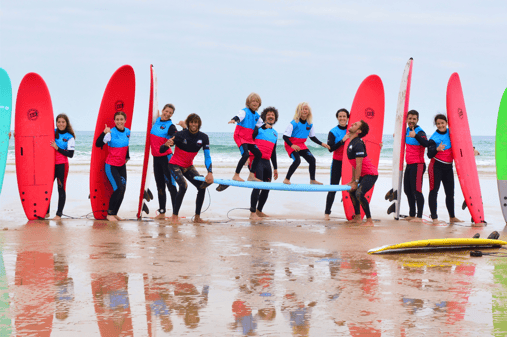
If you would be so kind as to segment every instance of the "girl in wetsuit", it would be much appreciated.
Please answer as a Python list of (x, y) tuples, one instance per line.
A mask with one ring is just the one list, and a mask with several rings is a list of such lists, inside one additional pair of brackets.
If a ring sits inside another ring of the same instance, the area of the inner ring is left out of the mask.
[(434, 223), (439, 223), (437, 212), (437, 198), (441, 182), (443, 184), (446, 197), (446, 205), (449, 215), (451, 223), (460, 222), (462, 221), (455, 217), (454, 206), (454, 183), (453, 160), (452, 145), (450, 139), (447, 119), (445, 115), (441, 114), (436, 114), (434, 121), (437, 129), (428, 142), (428, 149), (427, 154), (431, 161), (428, 170), (430, 186), (430, 191), (428, 201), (432, 219)]
[(293, 160), (293, 162), (288, 171), (283, 183), (290, 184), (290, 178), (301, 163), (301, 156), (309, 163), (310, 184), (316, 184), (321, 185), (323, 184), (315, 180), (316, 162), (314, 157), (307, 147), (305, 143), (308, 137), (314, 142), (328, 149), (329, 151), (329, 145), (321, 142), (316, 137), (312, 122), (312, 114), (310, 106), (306, 102), (302, 102), (297, 106), (294, 118), (288, 126), (284, 133), (283, 138), (285, 142), (285, 148), (288, 154)]
[(107, 220), (112, 221), (117, 221), (122, 220), (117, 214), (123, 200), (126, 188), (127, 177), (126, 162), (130, 159), (129, 154), (129, 145), (130, 131), (125, 125), (127, 115), (122, 111), (117, 111), (114, 116), (115, 126), (111, 130), (106, 124), (104, 131), (96, 141), (95, 146), (100, 147), (108, 144), (108, 155), (105, 162), (105, 169), (106, 175), (114, 191), (110, 198), (108, 210)]
[[(69, 167), (68, 158), (72, 158), (74, 154), (75, 144), (75, 134), (69, 120), (68, 116), (65, 114), (59, 114), (56, 118), (55, 140), (50, 142), (50, 146), (54, 148), (56, 152), (55, 157), (55, 178), (58, 184), (58, 194), (59, 196), (57, 213), (53, 220), (60, 220), (62, 215), (66, 200), (66, 183)], [(49, 207), (45, 218), (49, 217), (50, 210)]]
[(177, 192), (175, 184), (171, 177), (168, 166), (168, 163), (172, 156), (172, 151), (170, 147), (166, 147), (166, 152), (160, 152), (160, 147), (176, 134), (177, 130), (176, 127), (171, 120), (175, 110), (174, 104), (166, 104), (162, 111), (161, 117), (159, 117), (153, 125), (150, 134), (151, 152), (153, 156), (153, 162), (154, 174), (157, 187), (159, 204), (159, 214), (154, 218), (164, 219), (166, 211), (166, 197), (167, 199), (165, 188), (166, 184), (170, 193), (171, 201), (173, 201)]
[(242, 156), (238, 163), (235, 173), (232, 179), (238, 181), (244, 181), (239, 175), (245, 163), (249, 160), (249, 151), (254, 155), (254, 160), (250, 167), (249, 181), (261, 181), (255, 177), (255, 174), (259, 160), (261, 159), (262, 155), (260, 151), (256, 145), (252, 136), (256, 127), (262, 126), (262, 121), (257, 111), (261, 104), (261, 99), (259, 95), (255, 93), (251, 93), (246, 100), (246, 107), (230, 120), (228, 124), (237, 123), (234, 133), (234, 139), (240, 150)]
[[(333, 160), (331, 166), (331, 172), (330, 185), (337, 185), (340, 183), (342, 172), (342, 164), (344, 148), (344, 144), (349, 137), (347, 133), (347, 126), (350, 115), (349, 110), (342, 108), (337, 111), (336, 116), (338, 121), (338, 125), (329, 131), (327, 144), (330, 146), (329, 151), (333, 153)], [(328, 192), (325, 211), (325, 220), (330, 220), (331, 209), (335, 198), (336, 192)]]
[[(169, 169), (171, 174), (178, 186), (178, 191), (173, 201), (173, 213), (171, 223), (179, 223), (178, 213), (187, 189), (187, 185), (185, 178), (198, 189), (194, 221), (196, 223), (201, 223), (206, 222), (201, 219), (200, 215), (205, 195), (205, 189), (213, 182), (212, 165), (209, 147), (209, 139), (207, 135), (199, 131), (202, 124), (200, 117), (196, 114), (190, 114), (184, 124), (189, 127), (176, 133), (176, 135), (160, 147), (160, 152), (164, 152), (168, 146), (175, 145), (175, 152), (169, 162)], [(204, 182), (197, 181), (193, 178), (200, 175), (193, 165), (193, 161), (198, 152), (202, 147), (205, 158), (205, 163), (208, 173)]]

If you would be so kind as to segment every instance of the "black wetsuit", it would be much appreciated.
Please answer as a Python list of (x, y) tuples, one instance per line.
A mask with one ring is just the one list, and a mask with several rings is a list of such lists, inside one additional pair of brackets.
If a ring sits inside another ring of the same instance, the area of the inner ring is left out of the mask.
[[(343, 147), (345, 143), (342, 139), (338, 140), (336, 139), (335, 130), (336, 129), (340, 131), (340, 137), (342, 132), (346, 134), (347, 126), (341, 126), (339, 125), (329, 132), (327, 144), (331, 147), (329, 151), (334, 153), (332, 162), (331, 166), (330, 179), (330, 185), (338, 185), (340, 182), (342, 174)], [(331, 214), (331, 209), (335, 199), (336, 192), (328, 192), (326, 202), (325, 214)]]
[[(416, 137), (408, 137), (411, 129), (407, 127), (406, 134), (406, 163), (407, 163), (404, 175), (404, 191), (407, 197), (409, 208), (409, 217), (415, 217), (422, 218), (425, 200), (422, 192), (423, 180), (423, 176), (426, 169), (426, 165), (424, 159), (424, 153), (425, 149), (430, 144), (425, 133), (417, 124), (414, 130), (416, 133)], [(416, 210), (416, 204), (417, 206), (417, 213)]]

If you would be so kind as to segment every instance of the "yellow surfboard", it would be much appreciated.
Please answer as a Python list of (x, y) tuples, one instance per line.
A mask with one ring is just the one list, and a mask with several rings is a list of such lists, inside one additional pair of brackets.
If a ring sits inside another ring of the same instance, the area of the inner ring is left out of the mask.
[(368, 254), (398, 253), (407, 252), (412, 252), (434, 250), (472, 249), (485, 248), (497, 248), (503, 245), (507, 245), (507, 241), (490, 239), (472, 238), (448, 238), (444, 239), (432, 239), (413, 241), (392, 245), (387, 245), (368, 250)]

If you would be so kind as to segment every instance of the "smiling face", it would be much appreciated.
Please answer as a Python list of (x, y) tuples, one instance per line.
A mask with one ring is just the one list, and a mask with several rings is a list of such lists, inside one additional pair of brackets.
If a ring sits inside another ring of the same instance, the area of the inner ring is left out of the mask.
[(442, 132), (446, 132), (447, 128), (447, 122), (445, 120), (441, 119), (437, 119), (436, 122), (436, 126), (438, 131)]
[(361, 121), (356, 121), (358, 122), (353, 123), (349, 129), (348, 131), (352, 134), (358, 133), (357, 132), (359, 129), (361, 125)]
[(308, 106), (306, 105), (305, 104), (302, 108), (300, 115), (300, 119), (302, 120), (306, 120), (307, 119), (310, 112), (310, 110)]
[(125, 126), (125, 121), (126, 123), (125, 117), (121, 115), (116, 115), (115, 118), (115, 124), (117, 129), (119, 130), (123, 130)]
[(56, 123), (57, 125), (58, 130), (63, 131), (67, 128), (67, 123), (65, 119), (61, 117), (59, 118), (58, 118)]
[(409, 128), (415, 128), (418, 122), (418, 116), (416, 115), (409, 114), (407, 117), (407, 124)]
[(255, 111), (259, 108), (260, 104), (260, 103), (256, 98), (252, 98), (252, 100), (250, 102), (249, 106), (250, 110)]
[(193, 134), (197, 133), (199, 130), (199, 122), (196, 120), (192, 120), (191, 122), (190, 120), (188, 127), (190, 132)]
[(167, 120), (171, 119), (174, 113), (174, 110), (172, 108), (168, 107), (162, 110), (161, 120)]
[(272, 111), (270, 111), (266, 113), (265, 122), (272, 125), (273, 124), (275, 123), (276, 117), (274, 112)]
[(338, 115), (337, 119), (340, 126), (344, 127), (345, 126), (348, 124), (348, 120), (347, 113), (343, 111), (341, 111)]

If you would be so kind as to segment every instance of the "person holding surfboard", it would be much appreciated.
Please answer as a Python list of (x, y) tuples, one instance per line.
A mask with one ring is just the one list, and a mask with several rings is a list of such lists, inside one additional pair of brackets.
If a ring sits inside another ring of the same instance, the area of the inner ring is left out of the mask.
[[(179, 212), (187, 187), (186, 179), (197, 188), (196, 208), (195, 212), (194, 223), (206, 223), (200, 216), (201, 211), (204, 200), (206, 187), (213, 183), (212, 164), (209, 146), (209, 139), (207, 135), (199, 131), (202, 124), (201, 118), (196, 114), (193, 113), (188, 116), (183, 124), (189, 127), (178, 132), (160, 148), (161, 153), (166, 151), (165, 147), (171, 146), (175, 145), (175, 151), (169, 162), (169, 168), (171, 175), (179, 186), (178, 190), (173, 201), (173, 214), (171, 220), (172, 223), (179, 223)], [(205, 160), (205, 165), (208, 172), (205, 178), (205, 182), (199, 182), (193, 178), (200, 175), (193, 165), (194, 159), (200, 149), (203, 149)]]
[(352, 167), (352, 179), (347, 185), (351, 186), (350, 197), (353, 204), (355, 213), (354, 218), (349, 222), (356, 223), (362, 223), (360, 207), (362, 207), (367, 220), (365, 224), (369, 225), (373, 225), (368, 201), (365, 195), (374, 185), (378, 178), (378, 170), (373, 164), (367, 156), (366, 147), (362, 139), (369, 133), (369, 126), (365, 121), (361, 120), (352, 124), (348, 131), (350, 142), (347, 149), (347, 157)]
[[(55, 140), (50, 142), (50, 146), (54, 148), (56, 152), (55, 155), (55, 178), (58, 183), (58, 192), (59, 196), (57, 213), (53, 220), (60, 220), (62, 215), (66, 200), (66, 183), (69, 167), (68, 158), (73, 158), (75, 147), (75, 134), (69, 120), (68, 116), (65, 114), (59, 114), (56, 118)], [(49, 217), (50, 210), (49, 207), (45, 218)]]
[(254, 159), (250, 167), (250, 173), (247, 181), (261, 181), (255, 177), (255, 174), (258, 163), (262, 156), (262, 154), (256, 145), (252, 136), (255, 128), (262, 126), (262, 121), (257, 111), (262, 102), (260, 96), (255, 93), (251, 93), (246, 100), (246, 107), (242, 110), (227, 123), (232, 124), (237, 123), (234, 133), (234, 139), (240, 150), (242, 156), (239, 161), (234, 175), (232, 179), (238, 181), (244, 181), (239, 175), (243, 167), (249, 158), (249, 151), (254, 155)]
[[(344, 145), (349, 136), (347, 133), (347, 127), (350, 114), (348, 110), (343, 107), (336, 112), (336, 116), (338, 123), (338, 125), (329, 131), (327, 144), (330, 146), (329, 151), (333, 153), (333, 160), (331, 166), (331, 172), (330, 185), (337, 185), (340, 183), (342, 172), (342, 165)], [(330, 220), (331, 209), (335, 199), (336, 192), (328, 192), (325, 211), (325, 220)]]
[(322, 185), (323, 184), (315, 180), (316, 162), (315, 158), (307, 147), (305, 143), (308, 137), (315, 143), (324, 147), (329, 150), (330, 146), (317, 139), (313, 125), (312, 120), (313, 119), (311, 109), (307, 102), (303, 102), (297, 105), (294, 118), (290, 123), (284, 133), (283, 137), (285, 144), (285, 148), (289, 156), (293, 161), (283, 182), (285, 184), (291, 184), (290, 179), (300, 164), (302, 156), (309, 164), (310, 184)]
[(463, 222), (455, 217), (454, 206), (454, 181), (453, 160), (452, 145), (450, 140), (447, 117), (442, 114), (437, 114), (433, 120), (437, 128), (434, 134), (430, 137), (427, 155), (431, 160), (428, 171), (430, 184), (430, 191), (428, 201), (432, 219), (434, 223), (439, 223), (437, 212), (437, 198), (439, 189), (442, 182), (446, 196), (446, 205), (450, 219), (450, 223)]
[(95, 147), (102, 147), (107, 144), (108, 146), (108, 155), (105, 161), (105, 169), (106, 175), (114, 191), (111, 195), (107, 212), (107, 220), (112, 221), (118, 221), (123, 220), (117, 214), (123, 200), (126, 188), (127, 177), (126, 162), (130, 159), (129, 152), (129, 146), (130, 130), (124, 126), (127, 116), (125, 112), (121, 111), (117, 111), (114, 115), (115, 126), (111, 129), (106, 124), (103, 133), (96, 139)]
[[(425, 148), (428, 147), (428, 140), (426, 135), (422, 128), (417, 124), (419, 120), (419, 113), (415, 110), (410, 110), (407, 114), (406, 145), (406, 151), (405, 156), (407, 164), (404, 175), (404, 189), (409, 205), (409, 216), (404, 220), (415, 222), (422, 222), (422, 218), (425, 200), (422, 191), (423, 176), (426, 169), (426, 165), (424, 159)], [(416, 203), (417, 205), (417, 214), (416, 211)]]
[[(276, 181), (278, 177), (276, 149), (278, 134), (273, 128), (273, 125), (277, 122), (279, 114), (277, 109), (273, 107), (268, 107), (261, 113), (261, 119), (264, 123), (261, 128), (256, 128), (254, 132), (253, 137), (258, 148), (260, 149), (262, 156), (257, 166), (256, 177), (262, 181), (270, 183), (273, 176)], [(262, 211), (269, 194), (269, 190), (253, 189), (251, 196), (250, 219), (257, 219), (268, 216)], [(272, 173), (270, 159), (273, 166), (273, 171)]]

